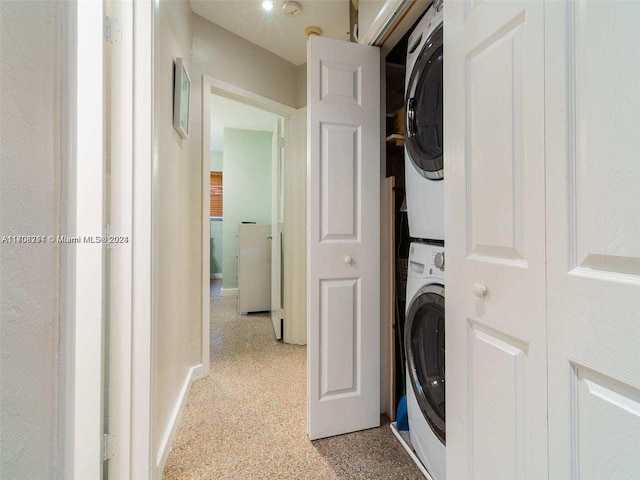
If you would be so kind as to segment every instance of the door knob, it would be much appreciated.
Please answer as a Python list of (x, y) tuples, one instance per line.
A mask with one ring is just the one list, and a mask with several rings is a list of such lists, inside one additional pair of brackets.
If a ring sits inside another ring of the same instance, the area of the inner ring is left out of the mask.
[(273, 235), (271, 234), (267, 235), (266, 234), (266, 239), (267, 239), (271, 240), (273, 237)]
[(353, 261), (352, 257), (349, 255), (345, 255), (343, 259), (344, 263), (348, 265), (351, 265)]
[(473, 293), (478, 297), (483, 297), (487, 294), (488, 290), (485, 284), (475, 283), (473, 287)]

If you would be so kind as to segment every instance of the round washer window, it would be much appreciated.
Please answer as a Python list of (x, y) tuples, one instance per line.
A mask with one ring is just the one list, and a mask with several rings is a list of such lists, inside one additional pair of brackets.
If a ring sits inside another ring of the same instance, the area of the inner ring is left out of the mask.
[(410, 159), (422, 176), (435, 180), (443, 178), (443, 45), (442, 41), (443, 31), (441, 25), (426, 42), (417, 60), (409, 82), (406, 96), (405, 143)]
[(410, 381), (414, 392), (423, 414), (434, 432), (442, 442), (446, 443), (445, 414), (445, 307), (444, 287), (440, 285), (429, 285), (422, 288), (415, 296), (407, 315), (405, 327), (405, 343)]

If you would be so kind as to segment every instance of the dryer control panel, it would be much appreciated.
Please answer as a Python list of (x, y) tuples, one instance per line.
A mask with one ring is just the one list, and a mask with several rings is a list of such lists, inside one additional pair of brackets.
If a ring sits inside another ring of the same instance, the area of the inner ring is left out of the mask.
[(445, 268), (445, 251), (443, 246), (439, 246), (416, 242), (411, 243), (409, 259), (409, 275), (423, 278), (434, 277), (443, 280)]

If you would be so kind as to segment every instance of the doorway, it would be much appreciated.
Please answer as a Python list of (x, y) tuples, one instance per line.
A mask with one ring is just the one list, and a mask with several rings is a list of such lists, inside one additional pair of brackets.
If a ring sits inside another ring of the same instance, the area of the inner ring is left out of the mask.
[[(305, 344), (307, 335), (300, 336), (299, 331), (306, 331), (306, 318), (298, 314), (286, 318), (285, 302), (288, 296), (299, 297), (301, 292), (281, 289), (284, 279), (304, 265), (294, 257), (285, 267), (280, 259), (286, 257), (304, 237), (298, 231), (304, 228), (306, 218), (291, 214), (291, 221), (285, 226), (284, 218), (289, 213), (284, 201), (285, 196), (293, 203), (304, 203), (306, 191), (286, 192), (285, 177), (304, 160), (303, 142), (288, 141), (286, 133), (289, 126), (300, 122), (304, 117), (295, 109), (207, 76), (203, 80), (203, 91), (211, 95), (202, 95), (203, 129), (202, 144), (203, 158), (203, 246), (208, 247), (203, 250), (202, 318), (203, 364), (208, 362), (210, 280), (221, 280), (221, 295), (238, 295), (238, 266), (237, 229), (243, 222), (253, 222), (257, 225), (272, 225), (268, 234), (271, 247), (270, 304), (267, 309), (271, 314), (275, 337), (290, 343)], [(222, 219), (213, 219), (211, 213), (211, 174), (217, 167), (222, 173)], [(230, 161), (235, 157), (240, 164), (231, 165), (232, 169), (225, 178), (224, 166), (225, 130), (229, 145)], [(261, 165), (261, 174), (256, 175), (256, 161)], [(257, 157), (255, 147), (262, 144), (262, 151)], [(265, 160), (269, 156), (270, 171), (266, 166)], [(271, 149), (266, 152), (266, 141)], [(229, 196), (226, 208), (224, 199)], [(244, 182), (246, 188), (238, 188)]]
[(239, 313), (246, 314), (269, 311), (271, 315), (276, 339), (282, 339), (282, 254), (283, 192), (281, 187), (283, 175), (283, 117), (270, 112), (213, 93), (210, 98), (211, 110), (210, 149), (210, 277), (216, 293), (237, 298)]

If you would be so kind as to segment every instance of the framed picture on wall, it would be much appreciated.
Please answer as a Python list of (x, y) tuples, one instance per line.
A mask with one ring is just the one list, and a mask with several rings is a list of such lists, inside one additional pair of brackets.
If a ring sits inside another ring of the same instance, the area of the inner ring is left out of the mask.
[(174, 106), (173, 123), (174, 127), (178, 132), (182, 138), (188, 138), (189, 128), (189, 121), (190, 89), (191, 82), (182, 58), (178, 57), (175, 59), (174, 78)]

